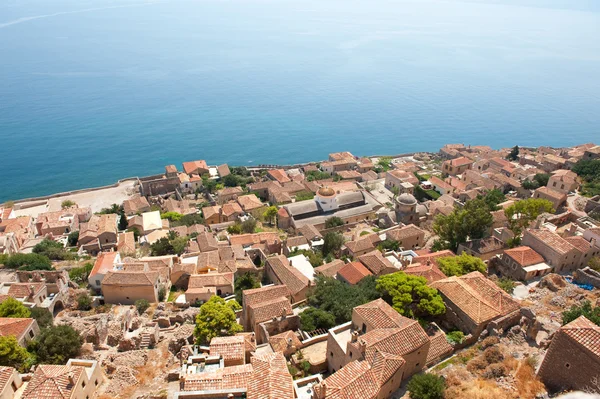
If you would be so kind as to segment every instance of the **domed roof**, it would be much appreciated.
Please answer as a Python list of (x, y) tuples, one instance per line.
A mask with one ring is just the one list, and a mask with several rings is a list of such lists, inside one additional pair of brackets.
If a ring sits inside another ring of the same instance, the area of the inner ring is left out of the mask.
[(324, 187), (326, 186), (322, 187), (318, 190), (318, 195), (324, 197), (330, 197), (335, 196), (336, 193), (335, 190), (329, 187)]
[(403, 194), (399, 195), (396, 199), (397, 202), (404, 205), (413, 205), (417, 203), (416, 199), (413, 195), (406, 193)]

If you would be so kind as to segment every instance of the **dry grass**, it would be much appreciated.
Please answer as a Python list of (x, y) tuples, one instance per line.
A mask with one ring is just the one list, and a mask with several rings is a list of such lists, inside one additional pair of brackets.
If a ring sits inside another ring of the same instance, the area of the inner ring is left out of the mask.
[(518, 365), (515, 375), (515, 385), (517, 389), (519, 398), (526, 399), (533, 399), (538, 394), (545, 392), (545, 387), (543, 383), (538, 380), (534, 369), (530, 366), (526, 360), (522, 360)]
[(446, 389), (445, 399), (512, 399), (512, 396), (507, 392), (500, 388), (495, 382), (481, 379), (476, 379), (478, 380), (463, 383), (457, 386), (449, 386), (447, 390)]

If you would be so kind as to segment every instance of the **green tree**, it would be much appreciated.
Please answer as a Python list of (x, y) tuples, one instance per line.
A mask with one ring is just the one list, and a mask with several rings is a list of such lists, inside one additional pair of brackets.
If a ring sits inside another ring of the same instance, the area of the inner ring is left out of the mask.
[(209, 344), (212, 338), (220, 336), (230, 336), (244, 330), (241, 325), (237, 323), (235, 313), (225, 300), (217, 296), (212, 296), (209, 300), (200, 307), (199, 312), (196, 318), (196, 326), (194, 331), (194, 335), (198, 344), (204, 345)]
[(135, 306), (138, 312), (138, 314), (142, 315), (150, 306), (150, 303), (145, 299), (139, 299), (135, 301)]
[(486, 274), (487, 268), (484, 262), (479, 258), (467, 254), (463, 252), (461, 255), (457, 256), (444, 257), (437, 260), (440, 270), (449, 277), (452, 276), (460, 276), (474, 271), (478, 271)]
[(241, 224), (237, 223), (236, 224), (229, 226), (228, 226), (227, 230), (229, 234), (241, 234), (242, 230), (241, 228)]
[(129, 232), (133, 232), (134, 236), (134, 241), (136, 241), (136, 243), (141, 235), (141, 234), (138, 228), (137, 227), (133, 227), (126, 230)]
[(515, 281), (511, 279), (506, 277), (502, 277), (496, 281), (496, 283), (501, 289), (510, 294), (512, 294), (515, 287)]
[(515, 161), (518, 159), (519, 153), (519, 148), (518, 146), (514, 146), (511, 151), (507, 157), (507, 159), (511, 161)]
[(264, 219), (268, 221), (271, 225), (273, 225), (276, 215), (277, 217), (278, 210), (276, 206), (270, 206), (264, 211), (263, 215)]
[(520, 236), (523, 230), (529, 226), (537, 217), (543, 213), (553, 213), (552, 203), (547, 200), (539, 198), (528, 198), (530, 199), (521, 200), (513, 204), (505, 209), (505, 215), (508, 220), (510, 228), (516, 236)]
[(379, 292), (374, 289), (375, 283), (375, 276), (364, 277), (357, 285), (350, 285), (342, 282), (331, 277), (316, 276), (315, 280), (316, 284), (310, 290), (307, 297), (309, 306), (315, 307), (331, 314), (335, 317), (336, 324), (344, 323), (351, 320), (352, 312), (353, 308), (378, 298), (380, 297)]
[(542, 187), (547, 186), (550, 176), (551, 178), (550, 174), (543, 173), (539, 173), (534, 176), (534, 180), (536, 181), (539, 187)]
[(9, 335), (11, 336), (0, 336), (0, 364), (3, 366), (13, 367), (20, 372), (26, 372), (29, 364), (31, 356), (26, 349), (20, 346), (15, 336)]
[(237, 303), (242, 303), (243, 294), (242, 294), (244, 290), (252, 289), (256, 288), (260, 288), (260, 283), (252, 273), (246, 273), (239, 277), (235, 279), (234, 288)]
[(596, 325), (600, 326), (600, 306), (593, 307), (590, 301), (586, 300), (580, 305), (573, 305), (570, 309), (563, 312), (562, 315), (562, 319), (563, 325), (567, 324), (581, 316), (584, 316)]
[(127, 230), (128, 226), (128, 220), (126, 215), (125, 214), (124, 210), (119, 213), (119, 218), (118, 229), (122, 231), (123, 231)]
[(170, 221), (179, 221), (184, 216), (178, 212), (170, 211), (161, 214), (161, 219), (167, 219)]
[(328, 232), (324, 238), (324, 242), (322, 250), (323, 255), (326, 256), (330, 254), (338, 254), (342, 247), (344, 243), (344, 238), (342, 234), (335, 232)]
[(444, 302), (436, 289), (427, 286), (427, 282), (425, 278), (417, 276), (409, 275), (403, 272), (397, 272), (379, 277), (376, 287), (381, 294), (383, 299), (401, 314), (408, 317), (435, 316), (443, 314), (445, 310)]
[(325, 220), (325, 228), (327, 229), (336, 227), (344, 225), (344, 223), (342, 219), (339, 217), (333, 216)]
[(439, 237), (438, 249), (449, 249), (456, 251), (458, 245), (470, 239), (476, 239), (484, 237), (493, 223), (493, 216), (490, 214), (488, 205), (484, 198), (478, 198), (467, 202), (462, 209), (455, 208), (449, 215), (440, 214), (436, 218), (433, 225), (433, 230)]
[(462, 331), (456, 330), (455, 331), (451, 331), (446, 334), (446, 338), (449, 343), (454, 344), (461, 344), (464, 340), (464, 334)]
[(443, 377), (427, 373), (417, 374), (412, 377), (407, 386), (408, 391), (411, 399), (443, 399), (446, 385)]
[(382, 252), (391, 251), (397, 251), (400, 249), (400, 245), (398, 241), (390, 239), (387, 239), (383, 241), (378, 245), (378, 249)]
[(310, 191), (302, 191), (295, 194), (295, 198), (296, 202), (298, 202), (313, 199), (315, 194)]
[(506, 200), (506, 196), (498, 189), (495, 189), (487, 191), (483, 197), (482, 197), (490, 211), (494, 211), (499, 209), (498, 205)]
[(239, 177), (233, 174), (230, 174), (221, 179), (222, 182), (225, 187), (235, 187), (239, 185)]
[(253, 218), (248, 218), (248, 219), (241, 223), (241, 229), (243, 233), (254, 233), (256, 228), (257, 223), (255, 219)]
[(19, 301), (11, 297), (7, 297), (0, 305), (0, 317), (5, 318), (28, 318), (31, 314), (30, 310), (26, 307)]
[(100, 210), (102, 211), (95, 213), (98, 214), (119, 214), (124, 211), (123, 207), (115, 203), (114, 203), (108, 208), (104, 208)]
[(72, 207), (76, 205), (77, 205), (74, 201), (68, 200), (63, 200), (61, 204), (61, 208), (64, 209)]
[(331, 314), (323, 310), (311, 307), (300, 313), (300, 322), (302, 330), (309, 332), (314, 331), (318, 329), (323, 329), (327, 330), (335, 326), (336, 322), (335, 317)]
[(79, 294), (77, 298), (77, 308), (80, 310), (87, 311), (91, 309), (92, 307), (92, 299), (88, 293), (84, 291), (84, 293)]
[(212, 193), (216, 191), (217, 183), (215, 180), (209, 178), (209, 176), (205, 175), (203, 176), (202, 177), (202, 184), (206, 193)]
[(171, 227), (182, 226), (187, 226), (189, 227), (198, 224), (204, 224), (204, 219), (202, 215), (198, 213), (194, 213), (190, 214), (184, 215), (178, 220), (170, 222)]
[(45, 256), (50, 259), (59, 261), (64, 260), (71, 260), (75, 258), (74, 254), (66, 250), (62, 244), (58, 242), (49, 239), (45, 239), (39, 243), (35, 245), (32, 251), (37, 254)]
[(43, 329), (37, 339), (33, 341), (29, 344), (28, 349), (31, 353), (35, 354), (36, 362), (40, 364), (65, 364), (70, 358), (77, 358), (80, 352), (83, 340), (79, 333), (70, 326), (66, 325), (53, 326)]
[(539, 183), (536, 181), (534, 181), (527, 179), (522, 182), (522, 187), (528, 190), (534, 190), (538, 188), (539, 188)]
[(68, 237), (67, 241), (69, 246), (76, 246), (78, 242), (79, 236), (79, 231), (72, 231), (68, 236)]
[(68, 271), (70, 280), (81, 286), (82, 285), (87, 285), (87, 281), (90, 273), (94, 266), (90, 261), (83, 265), (85, 266), (73, 268)]
[(49, 310), (45, 308), (35, 307), (31, 309), (31, 317), (37, 321), (38, 325), (41, 329), (52, 326), (53, 324), (53, 317)]

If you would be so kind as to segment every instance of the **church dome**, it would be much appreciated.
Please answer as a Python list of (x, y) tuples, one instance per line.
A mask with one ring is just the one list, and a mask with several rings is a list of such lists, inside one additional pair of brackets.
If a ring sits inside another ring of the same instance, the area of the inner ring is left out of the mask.
[(400, 204), (405, 205), (413, 205), (417, 204), (417, 200), (416, 199), (413, 195), (406, 193), (404, 193), (397, 197), (396, 201)]
[(318, 195), (322, 197), (331, 197), (335, 196), (336, 193), (335, 190), (329, 187), (321, 187), (318, 191)]

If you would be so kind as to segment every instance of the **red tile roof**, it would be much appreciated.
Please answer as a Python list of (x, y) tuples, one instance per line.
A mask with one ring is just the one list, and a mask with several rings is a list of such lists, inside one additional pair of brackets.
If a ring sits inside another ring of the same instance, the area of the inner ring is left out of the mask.
[(598, 358), (600, 358), (600, 327), (593, 323), (584, 316), (580, 316), (580, 317), (564, 326), (560, 330), (560, 332), (566, 335), (578, 344), (589, 351)]
[(285, 357), (280, 353), (272, 353), (263, 355), (255, 355), (251, 360), (254, 371), (252, 377), (248, 385), (248, 398), (257, 399), (272, 399), (295, 398), (295, 392), (292, 377), (288, 370)]
[(0, 318), (0, 336), (4, 337), (9, 336), (15, 336), (18, 340), (22, 337), (35, 321), (34, 319), (30, 318)]
[(292, 181), (291, 180), (283, 169), (272, 169), (268, 171), (268, 175), (272, 177), (272, 178), (280, 183), (284, 183)]
[(504, 251), (506, 255), (507, 255), (517, 262), (520, 266), (525, 267), (545, 262), (544, 261), (544, 258), (534, 250), (527, 246), (522, 246)]
[(92, 270), (88, 276), (92, 277), (98, 274), (105, 274), (110, 271), (113, 270), (115, 259), (118, 253), (116, 252), (101, 252), (98, 256), (95, 262)]
[(191, 174), (199, 169), (204, 170), (208, 170), (207, 163), (203, 160), (199, 160), (195, 161), (185, 162), (183, 163), (183, 167), (184, 171), (188, 174)]
[(409, 325), (414, 321), (401, 315), (382, 299), (378, 299), (356, 307), (352, 311), (359, 315), (372, 327), (380, 329), (385, 328), (401, 328)]
[(215, 337), (210, 342), (210, 356), (222, 356), (225, 361), (244, 361), (245, 357), (245, 353), (246, 341), (244, 336), (236, 335), (237, 336)]
[(222, 390), (246, 389), (252, 377), (253, 369), (251, 364), (242, 365), (227, 367), (211, 372), (195, 374), (190, 374), (185, 377), (183, 391)]
[[(36, 369), (32, 377), (22, 395), (22, 399), (69, 399), (73, 398), (76, 389), (79, 385), (79, 381), (85, 371), (85, 367), (77, 366), (49, 365), (39, 365)], [(74, 381), (74, 384), (71, 383), (71, 377)]]
[(365, 277), (372, 275), (372, 273), (361, 263), (356, 261), (347, 264), (338, 271), (338, 275), (350, 284), (356, 284), (360, 281)]
[(447, 278), (447, 277), (438, 267), (435, 263), (425, 264), (413, 263), (403, 270), (404, 273), (411, 275), (422, 277), (426, 279), (428, 284)]

